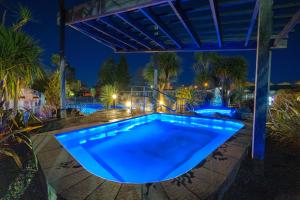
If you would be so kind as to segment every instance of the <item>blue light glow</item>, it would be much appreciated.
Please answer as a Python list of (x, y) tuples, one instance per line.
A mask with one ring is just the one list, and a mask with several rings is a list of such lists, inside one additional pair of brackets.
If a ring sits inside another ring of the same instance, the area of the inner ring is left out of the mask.
[(197, 109), (194, 111), (198, 114), (205, 116), (214, 116), (215, 114), (219, 114), (231, 117), (235, 114), (236, 110), (236, 109), (229, 108), (223, 107), (213, 107), (211, 108), (203, 108)]
[(112, 181), (126, 183), (145, 183), (156, 182), (171, 179), (185, 173), (194, 167), (244, 126), (239, 122), (217, 119), (213, 119), (166, 114), (151, 114), (143, 116), (84, 129), (56, 135), (57, 139), (74, 158), (87, 170), (95, 175)]
[[(76, 104), (68, 105), (67, 108), (71, 108), (79, 110), (79, 111), (85, 115), (89, 115), (94, 113), (96, 112), (104, 109), (104, 106), (102, 104), (96, 103), (98, 104)], [(113, 108), (121, 109), (125, 109), (126, 107), (122, 105), (118, 105), (115, 107)]]

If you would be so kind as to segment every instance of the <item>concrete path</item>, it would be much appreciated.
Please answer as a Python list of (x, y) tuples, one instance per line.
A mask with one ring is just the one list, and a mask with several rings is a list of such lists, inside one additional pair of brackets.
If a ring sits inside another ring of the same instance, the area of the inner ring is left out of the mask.
[[(135, 185), (131, 184), (122, 184), (116, 183), (102, 179), (93, 175), (88, 172), (69, 155), (56, 140), (53, 134), (70, 130), (78, 129), (83, 126), (70, 127), (61, 130), (44, 133), (33, 136), (32, 138), (40, 163), (49, 183), (56, 191), (61, 198), (68, 200), (148, 200), (188, 200), (211, 199), (216, 199), (220, 198), (233, 181), (236, 174), (239, 168), (241, 161), (246, 154), (251, 141), (251, 126), (246, 125), (246, 127), (215, 151), (203, 162), (187, 173), (175, 179), (158, 183), (152, 184)], [(96, 124), (85, 124), (84, 127)], [(120, 115), (120, 118), (125, 117)]]

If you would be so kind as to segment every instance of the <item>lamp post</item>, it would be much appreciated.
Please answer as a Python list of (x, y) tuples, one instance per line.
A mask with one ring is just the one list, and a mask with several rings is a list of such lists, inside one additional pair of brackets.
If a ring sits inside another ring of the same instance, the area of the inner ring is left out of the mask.
[(114, 109), (116, 108), (116, 102), (117, 96), (118, 95), (114, 94), (112, 96), (113, 101)]

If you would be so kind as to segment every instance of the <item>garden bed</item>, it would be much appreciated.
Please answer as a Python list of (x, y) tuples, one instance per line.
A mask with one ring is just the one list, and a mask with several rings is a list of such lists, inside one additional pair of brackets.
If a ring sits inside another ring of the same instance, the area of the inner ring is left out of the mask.
[(36, 199), (43, 200), (48, 200), (48, 193), (46, 180), (44, 175), (40, 167), (36, 170), (34, 161), (31, 152), (27, 149), (25, 145), (19, 144), (14, 148), (20, 157), (23, 164), (23, 168), (21, 169), (19, 168), (11, 157), (4, 156), (0, 158), (0, 199), (11, 200), (19, 199), (18, 197), (23, 200), (32, 200)]

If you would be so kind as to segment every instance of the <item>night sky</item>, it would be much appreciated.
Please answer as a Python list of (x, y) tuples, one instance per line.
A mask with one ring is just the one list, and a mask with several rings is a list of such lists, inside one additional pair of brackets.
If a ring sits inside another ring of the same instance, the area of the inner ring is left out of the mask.
[[(52, 53), (57, 53), (59, 44), (58, 29), (56, 22), (58, 8), (58, 4), (57, 0), (0, 0), (1, 15), (4, 7), (10, 11), (16, 11), (18, 3), (29, 7), (32, 12), (35, 20), (25, 27), (25, 31), (33, 36), (44, 50), (43, 55), (43, 63), (48, 66), (51, 66), (50, 58)], [(114, 54), (111, 49), (82, 34), (68, 27), (66, 29), (66, 58), (71, 65), (76, 68), (76, 77), (89, 86), (93, 86), (96, 82), (100, 65), (103, 61), (111, 56), (118, 58), (118, 54)], [(293, 82), (300, 80), (300, 25), (298, 25), (295, 32), (291, 33), (287, 49), (280, 49), (273, 51), (272, 68), (271, 81), (275, 83), (288, 81)], [(178, 54), (182, 59), (182, 73), (180, 74), (179, 81), (180, 84), (188, 84), (193, 82), (193, 74), (192, 67), (194, 60), (194, 53), (180, 53)], [(138, 67), (143, 67), (149, 60), (150, 54), (126, 54), (132, 76)], [(255, 51), (249, 51), (245, 52), (230, 52), (223, 55), (241, 55), (246, 57), (249, 65), (249, 70), (248, 77), (249, 81), (254, 81), (255, 65)], [(66, 7), (70, 7), (85, 0), (66, 0)], [(15, 14), (9, 11), (7, 18), (7, 23), (15, 19)]]

